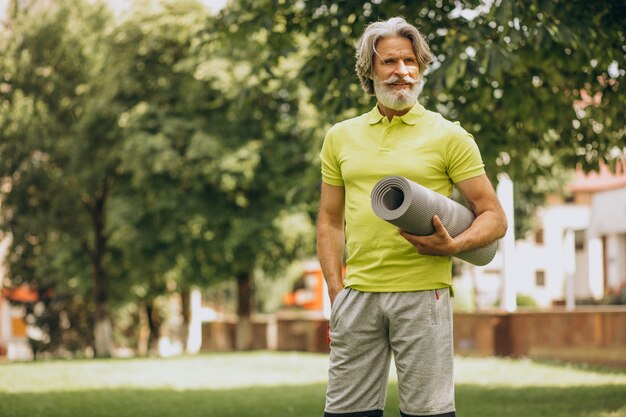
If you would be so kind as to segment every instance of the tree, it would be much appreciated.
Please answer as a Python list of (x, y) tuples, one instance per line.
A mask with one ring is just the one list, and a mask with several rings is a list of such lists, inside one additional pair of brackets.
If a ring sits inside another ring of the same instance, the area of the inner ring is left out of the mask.
[[(28, 282), (45, 295), (54, 287), (54, 297), (42, 297), (47, 307), (45, 328), (57, 330), (51, 341), (61, 340), (58, 313), (69, 311), (91, 293), (93, 299), (81, 313), (95, 329), (95, 349), (98, 356), (110, 356), (111, 335), (109, 312), (112, 302), (117, 308), (134, 299), (146, 312), (150, 329), (150, 344), (154, 348), (158, 337), (160, 320), (155, 305), (156, 298), (167, 292), (167, 276), (185, 259), (185, 249), (190, 213), (185, 210), (187, 193), (181, 171), (185, 164), (184, 158), (177, 158), (191, 140), (210, 128), (201, 112), (206, 108), (196, 105), (207, 95), (207, 83), (193, 79), (194, 68), (188, 64), (191, 35), (198, 29), (193, 22), (204, 22), (203, 7), (196, 2), (167, 3), (160, 9), (136, 10), (127, 20), (115, 25), (104, 10), (76, 2), (54, 7), (45, 14), (34, 11), (15, 21), (13, 30), (6, 39), (7, 51), (3, 58), (4, 100), (2, 177), (5, 184), (3, 227), (14, 235), (13, 255), (9, 260), (12, 279), (15, 283)], [(72, 317), (71, 323), (83, 323), (83, 317)], [(88, 273), (91, 264), (91, 283)]]
[(161, 2), (131, 9), (126, 17), (110, 34), (110, 60), (116, 63), (108, 76), (117, 83), (111, 99), (120, 110), (118, 117), (123, 143), (119, 169), (129, 180), (110, 204), (124, 213), (116, 233), (111, 237), (116, 249), (116, 258), (123, 268), (132, 289), (133, 299), (145, 312), (149, 328), (149, 350), (155, 350), (160, 330), (161, 319), (157, 306), (157, 298), (174, 290), (173, 285), (178, 285), (184, 294), (188, 285), (202, 282), (202, 273), (188, 279), (179, 271), (182, 258), (187, 258), (188, 223), (192, 214), (188, 210), (191, 197), (187, 184), (182, 184), (186, 162), (185, 157), (190, 142), (209, 128), (201, 102), (215, 93), (208, 84), (194, 78), (194, 66), (189, 64), (193, 36), (204, 21), (205, 11), (200, 3), (190, 2)]
[[(114, 77), (121, 85), (114, 100), (127, 110), (120, 117), (125, 140), (121, 168), (129, 177), (129, 189), (122, 204), (136, 209), (126, 220), (126, 228), (120, 235), (122, 258), (133, 261), (132, 280), (142, 286), (148, 301), (164, 291), (166, 276), (173, 280), (184, 295), (191, 285), (205, 285), (233, 278), (238, 284), (239, 314), (238, 347), (246, 349), (251, 346), (252, 284), (255, 268), (275, 269), (312, 246), (303, 245), (303, 236), (311, 231), (292, 221), (299, 216), (301, 200), (297, 194), (303, 187), (300, 178), (310, 165), (307, 138), (296, 122), (300, 99), (272, 77), (277, 72), (286, 73), (278, 64), (267, 64), (238, 50), (232, 52), (233, 44), (216, 29), (215, 18), (204, 16), (196, 3), (166, 2), (153, 10), (135, 13), (113, 35), (117, 66)], [(263, 74), (251, 72), (260, 64), (272, 67)]]
[(392, 1), (360, 2), (317, 1), (305, 2), (238, 1), (223, 11), (224, 30), (242, 42), (261, 36), (277, 51), (291, 47), (303, 36), (305, 63), (300, 66), (300, 79), (312, 92), (311, 100), (331, 122), (368, 110), (374, 103), (361, 92), (354, 71), (354, 44), (368, 22), (403, 15), (426, 35), (436, 60), (427, 75), (421, 100), (429, 108), (435, 109), (450, 119), (458, 120), (476, 137), (492, 180), (501, 171), (507, 172), (515, 182), (520, 230), (527, 226), (531, 214), (547, 192), (560, 188), (565, 171), (577, 164), (592, 170), (601, 160), (612, 164), (624, 155), (624, 130), (622, 125), (624, 96), (624, 31), (625, 5), (619, 1), (590, 2), (578, 1), (559, 1), (555, 2), (500, 0), (488, 5), (475, 1), (446, 1), (438, 0), (412, 2)]
[(309, 165), (307, 137), (296, 122), (300, 97), (275, 84), (274, 71), (287, 72), (276, 63), (257, 79), (251, 72), (260, 61), (226, 53), (230, 45), (197, 2), (159, 2), (144, 10), (138, 9), (115, 25), (101, 9), (91, 8), (78, 1), (35, 14), (16, 20), (14, 29), (5, 40), (8, 52), (2, 58), (4, 114), (0, 122), (4, 138), (2, 167), (4, 210), (3, 228), (14, 235), (14, 252), (9, 264), (14, 283), (27, 282), (44, 292), (53, 287), (56, 303), (48, 303), (47, 317), (59, 321), (55, 305), (67, 312), (76, 292), (92, 297), (85, 314), (93, 308), (94, 343), (97, 356), (109, 356), (111, 343), (109, 309), (136, 299), (148, 316), (152, 346), (158, 337), (159, 320), (154, 301), (174, 286), (185, 295), (190, 286), (234, 278), (238, 283), (241, 321), (238, 347), (251, 347), (252, 278), (256, 268), (277, 269), (286, 258), (302, 253), (301, 236), (310, 232), (299, 223), (301, 176)]
[[(616, 121), (623, 118), (624, 74), (611, 70), (623, 57), (625, 35), (622, 24), (626, 9), (622, 2), (516, 2), (503, 0), (486, 12), (467, 22), (466, 41), (461, 48), (448, 39), (444, 43), (447, 58), (432, 76), (432, 97), (448, 109), (451, 117), (457, 117), (487, 144), (483, 149), (488, 171), (496, 174), (500, 171), (508, 172), (516, 184), (516, 210), (522, 221), (531, 216), (536, 206), (543, 203), (546, 193), (559, 189), (563, 184), (563, 174), (579, 164), (587, 170), (596, 168), (601, 160), (614, 165), (616, 151), (624, 157), (624, 129)], [(585, 102), (585, 95), (601, 98), (601, 103)]]
[(293, 45), (276, 51), (274, 43), (266, 44), (265, 36), (258, 36), (245, 43), (237, 42), (225, 28), (231, 20), (242, 18), (238, 11), (226, 18), (210, 19), (197, 37), (198, 74), (201, 79), (212, 82), (220, 91), (219, 98), (210, 103), (213, 107), (210, 132), (191, 147), (199, 154), (186, 162), (189, 174), (196, 186), (203, 184), (210, 190), (211, 201), (206, 199), (197, 206), (205, 214), (197, 218), (201, 236), (208, 233), (220, 246), (219, 258), (211, 257), (216, 279), (235, 279), (238, 291), (238, 314), (237, 347), (244, 350), (251, 347), (251, 321), (254, 273), (257, 267), (269, 271), (285, 266), (288, 260), (311, 252), (311, 221), (301, 214), (307, 210), (308, 181), (303, 181), (311, 166), (311, 132), (304, 120), (310, 116), (310, 109), (302, 105), (304, 92), (298, 87), (297, 74), (290, 62), (297, 50)]
[[(111, 19), (103, 9), (72, 2), (19, 16), (13, 23), (13, 28), (2, 40), (2, 99), (3, 111), (0, 120), (2, 135), (0, 171), (3, 182), (3, 228), (11, 233), (13, 241), (9, 264), (12, 279), (17, 283), (24, 282), (35, 283), (40, 292), (53, 291), (58, 295), (83, 287), (85, 294), (91, 293), (95, 313), (93, 322), (96, 353), (100, 356), (110, 356), (111, 330), (108, 306), (106, 263), (107, 249), (107, 206), (116, 178), (115, 170), (116, 120), (111, 112), (99, 109), (105, 97), (97, 82), (98, 59), (103, 47), (101, 38)], [(83, 285), (90, 277), (91, 285)]]

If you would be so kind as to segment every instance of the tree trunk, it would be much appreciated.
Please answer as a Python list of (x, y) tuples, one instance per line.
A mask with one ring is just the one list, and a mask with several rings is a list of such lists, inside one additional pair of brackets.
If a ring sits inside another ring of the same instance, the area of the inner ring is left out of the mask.
[(181, 314), (183, 323), (180, 335), (182, 342), (186, 352), (189, 352), (189, 342), (190, 326), (191, 318), (190, 295), (190, 289), (186, 287), (181, 290), (180, 296), (181, 298)]
[(148, 353), (158, 353), (158, 343), (160, 336), (160, 331), (161, 323), (157, 307), (155, 309), (154, 300), (149, 300), (146, 305), (146, 313), (148, 324), (149, 331), (148, 344)]
[(112, 329), (110, 317), (108, 309), (108, 295), (106, 285), (106, 276), (103, 265), (106, 248), (106, 239), (104, 235), (104, 199), (97, 201), (96, 206), (92, 212), (92, 217), (94, 224), (95, 245), (92, 254), (92, 268), (93, 292), (95, 308), (94, 345), (96, 357), (111, 357), (112, 343)]
[(251, 316), (252, 306), (252, 274), (247, 272), (237, 274), (237, 289), (238, 306), (237, 308), (238, 318), (236, 330), (235, 350), (251, 350), (253, 340)]
[(139, 320), (137, 334), (137, 354), (140, 356), (147, 356), (149, 352), (149, 336), (150, 332), (148, 324), (148, 320), (145, 306), (140, 305), (138, 309), (138, 314)]

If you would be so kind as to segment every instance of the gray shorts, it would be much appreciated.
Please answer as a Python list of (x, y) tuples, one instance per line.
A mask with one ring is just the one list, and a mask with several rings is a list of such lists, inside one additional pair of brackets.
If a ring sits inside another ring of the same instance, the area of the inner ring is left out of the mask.
[(406, 416), (435, 416), (450, 417), (455, 415), (453, 371), (452, 307), (449, 289), (427, 291), (392, 293), (369, 293), (346, 288), (337, 295), (332, 307), (330, 321), (331, 353), (325, 411), (325, 416), (365, 417), (382, 416), (386, 398), (391, 355), (393, 353), (397, 372), (401, 415)]

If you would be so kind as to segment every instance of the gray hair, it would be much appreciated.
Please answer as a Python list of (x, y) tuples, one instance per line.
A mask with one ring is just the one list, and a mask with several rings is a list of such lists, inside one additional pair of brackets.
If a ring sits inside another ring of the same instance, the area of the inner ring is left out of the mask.
[(421, 77), (427, 67), (432, 61), (432, 55), (425, 39), (415, 27), (407, 22), (404, 18), (399, 17), (395, 17), (387, 20), (370, 23), (365, 29), (358, 43), (356, 50), (356, 64), (355, 69), (361, 83), (362, 88), (367, 94), (374, 95), (373, 68), (373, 58), (376, 53), (376, 44), (380, 39), (390, 37), (404, 37), (410, 40), (419, 66), (419, 73)]

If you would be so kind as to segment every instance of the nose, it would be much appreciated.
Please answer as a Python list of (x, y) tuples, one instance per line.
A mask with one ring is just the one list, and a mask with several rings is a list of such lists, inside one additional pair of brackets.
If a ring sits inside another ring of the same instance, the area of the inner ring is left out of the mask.
[(396, 68), (396, 74), (400, 76), (400, 77), (404, 77), (408, 75), (409, 73), (407, 68), (403, 60), (399, 59), (401, 60), (398, 60), (398, 65)]

